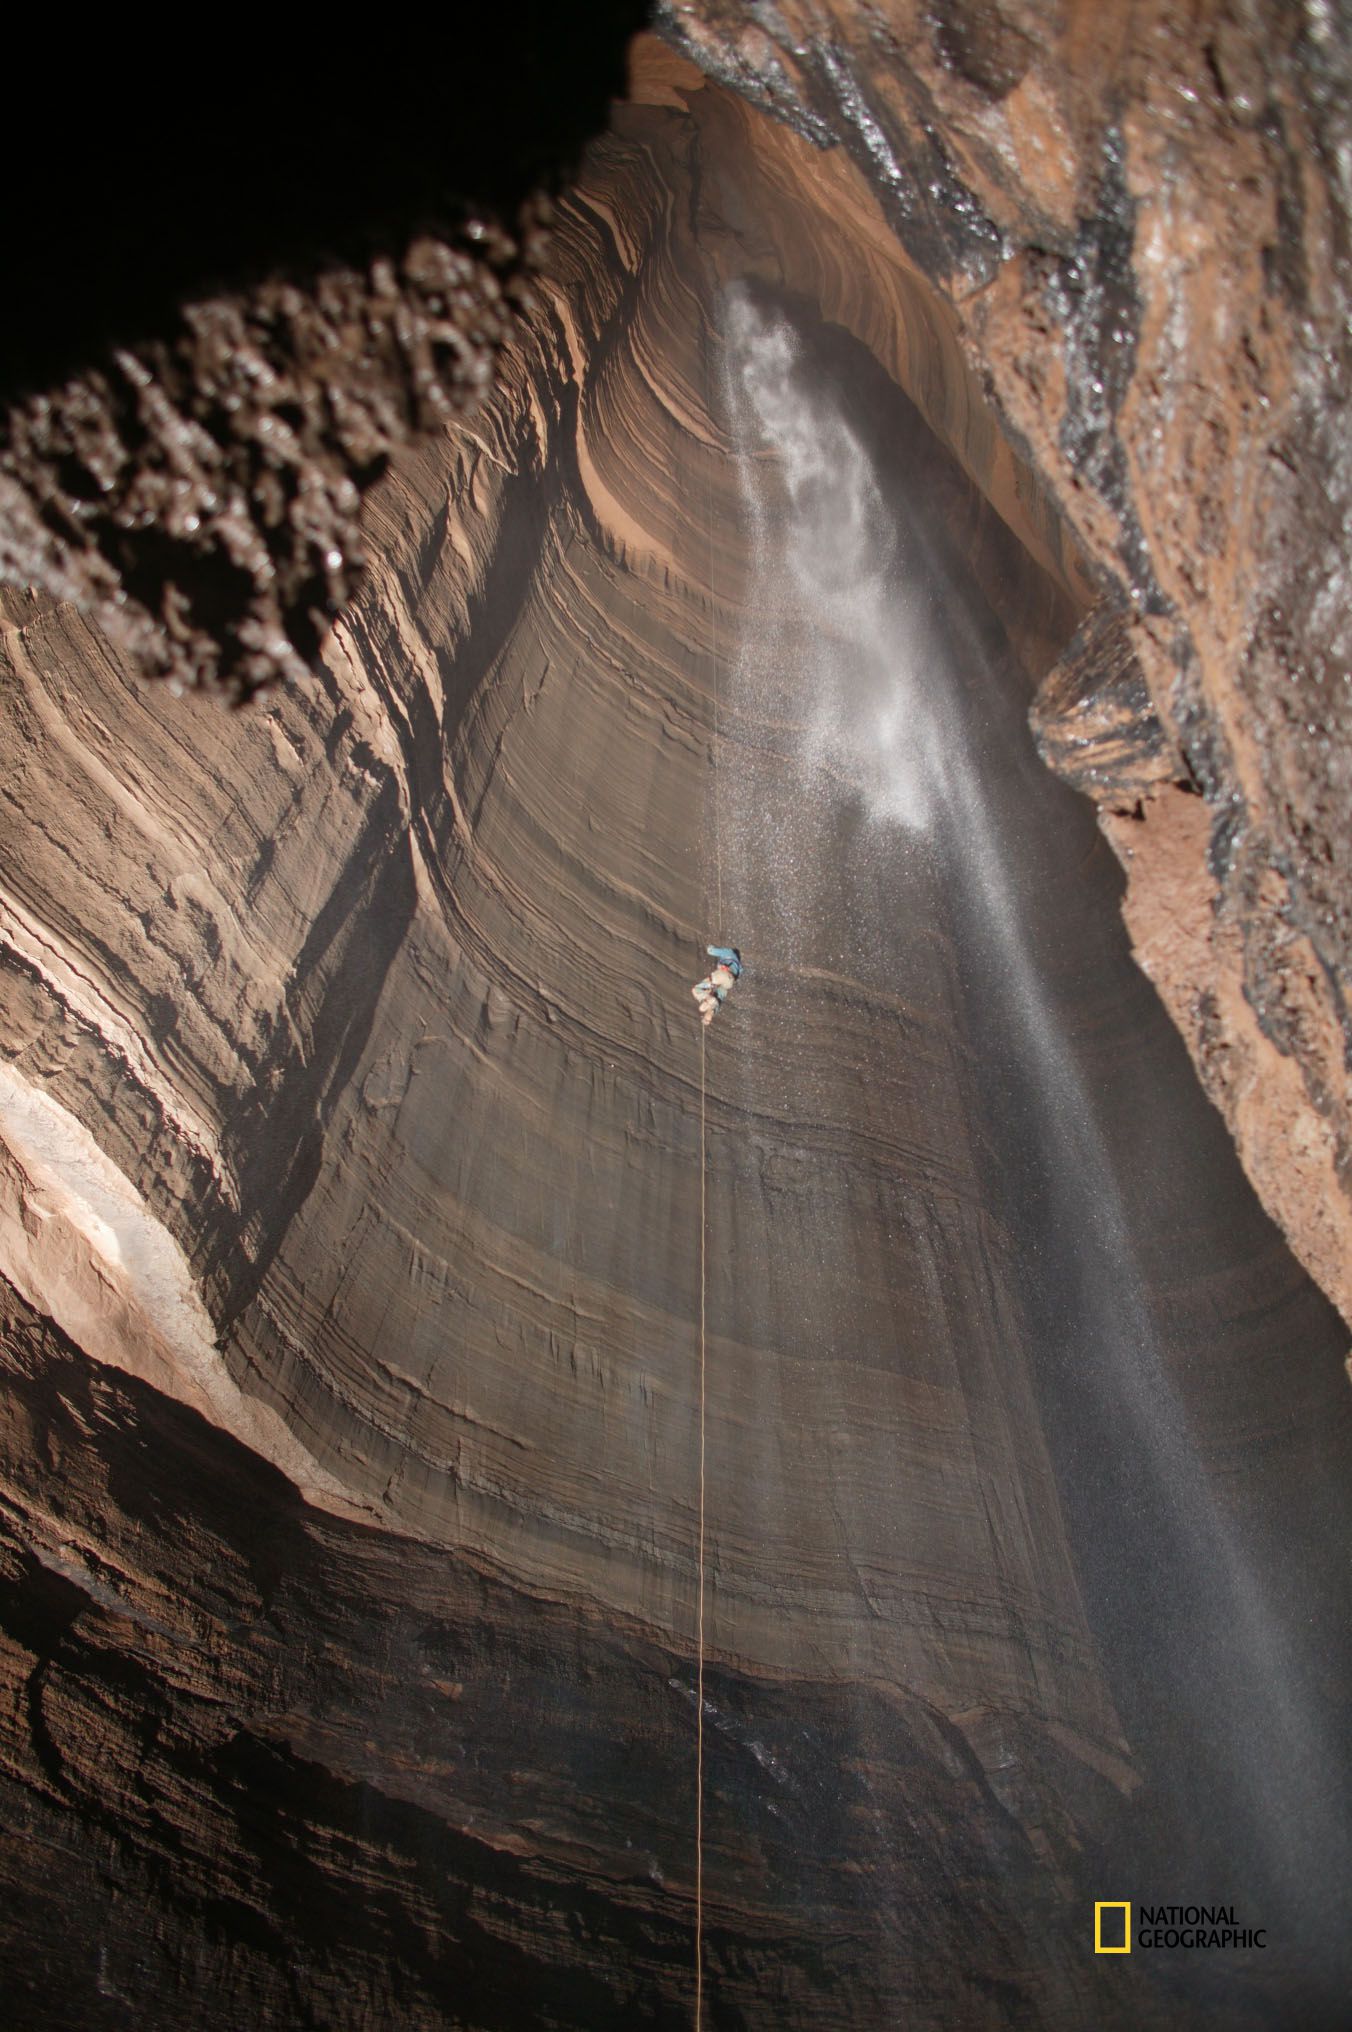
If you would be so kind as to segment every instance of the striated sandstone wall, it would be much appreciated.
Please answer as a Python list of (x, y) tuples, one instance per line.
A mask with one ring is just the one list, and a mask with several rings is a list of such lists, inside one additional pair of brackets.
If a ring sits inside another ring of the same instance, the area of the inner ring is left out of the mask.
[(1352, 462), (1346, 431), (1349, 354), (1348, 30), (1333, 14), (1210, 1), (1185, 15), (1169, 4), (1111, 8), (956, 0), (934, 7), (898, 0), (864, 10), (827, 0), (790, 0), (771, 14), (706, 0), (658, 9), (667, 33), (701, 65), (820, 145), (844, 144), (907, 253), (939, 294), (977, 382), (1078, 545), (1117, 634), (1106, 668), (1089, 653), (1046, 694), (1040, 721), (1048, 761), (1094, 799), (1128, 876), (1130, 931), (1263, 1200), (1321, 1286), (1352, 1320), (1348, 854), (1350, 718), (1346, 510)]
[[(671, 41), (810, 143), (817, 167), (789, 178), (827, 227), (808, 265), (847, 266), (857, 283), (908, 262), (928, 283), (897, 326), (894, 306), (854, 312), (878, 356), (904, 358), (906, 386), (1007, 516), (1099, 596), (1115, 646), (1104, 666), (1097, 631), (1048, 690), (1038, 717), (1048, 760), (1093, 797), (1133, 884), (1132, 934), (1267, 1207), (1349, 1317), (1347, 940), (1347, 354), (1346, 31), (1335, 16), (1209, 0), (1201, 9), (1047, 7), (1024, 0), (897, 0), (866, 10), (814, 0), (765, 12), (711, 0), (656, 10)], [(376, 183), (312, 177), (331, 140), (315, 107), (348, 102), (345, 52), (305, 50), (324, 80), (299, 127), (262, 66), (235, 118), (286, 131), (296, 167), (280, 212), (255, 193), (274, 156), (211, 151), (221, 248), (204, 254), (199, 218), (174, 214), (162, 173), (130, 149), (125, 176), (158, 179), (164, 230), (148, 211), (129, 243), (143, 258), (109, 261), (130, 233), (116, 173), (98, 204), (50, 171), (27, 201), (15, 262), (39, 280), (6, 339), (0, 550), (6, 576), (77, 602), (140, 668), (242, 692), (302, 670), (364, 568), (359, 507), (390, 453), (485, 387), (542, 244), (540, 208), (501, 230), (550, 152), (575, 146), (578, 126), (548, 79), (567, 75), (581, 107), (595, 92), (575, 31), (557, 49), (552, 15), (512, 117), (492, 113), (499, 25), (480, 25), (449, 66), (480, 81), (447, 128), (444, 160), (417, 138), (440, 127), (420, 77), (411, 120), (386, 90)], [(62, 55), (88, 130), (107, 140), (108, 61)], [(761, 132), (744, 198), (760, 212), (783, 177), (781, 143)], [(598, 69), (611, 61), (631, 11), (619, 0), (596, 21)], [(1153, 899), (1186, 886), (1185, 938)], [(476, 173), (490, 202), (447, 206), (446, 177), (473, 191)], [(41, 388), (42, 363), (82, 370), (61, 388)], [(929, 381), (940, 358), (946, 418), (931, 409)], [(170, 126), (163, 148), (193, 154), (192, 139)], [(265, 218), (253, 246), (241, 240), (242, 214)], [(1179, 799), (1203, 794), (1205, 826)]]
[[(16, 757), (5, 785), (3, 1271), (16, 1290), (6, 1321), (6, 1735), (8, 1966), (40, 2022), (464, 2024), (684, 2022), (690, 1991), (699, 1057), (686, 986), (712, 914), (707, 828), (716, 647), (735, 658), (749, 557), (721, 406), (716, 285), (743, 274), (797, 309), (926, 490), (998, 688), (988, 705), (996, 798), (1030, 813), (1034, 935), (1109, 1129), (1181, 1418), (1236, 1527), (1272, 1527), (1295, 1612), (1322, 1633), (1337, 1602), (1328, 1558), (1350, 1435), (1333, 1322), (1253, 1204), (1114, 928), (1117, 876), (1079, 804), (1015, 754), (1018, 723), (1044, 674), (1108, 729), (1128, 791), (1142, 735), (1075, 676), (1096, 615), (1049, 486), (990, 429), (946, 311), (854, 172), (649, 48), (633, 96), (562, 214), (537, 316), (481, 416), (403, 458), (367, 517), (372, 570), (317, 675), (239, 716), (145, 692), (70, 609), (6, 594), (2, 674)], [(710, 1056), (710, 1758), (707, 1952), (719, 2013), (746, 2024), (1224, 2022), (1225, 2005), (1101, 1981), (1082, 1952), (1089, 1855), (1191, 1854), (1190, 1812), (1231, 1780), (1209, 1732), (1209, 1653), (1177, 1575), (1150, 1564), (1166, 1511), (1112, 1405), (1079, 1395), (1092, 1348), (1057, 1373), (1040, 1340), (1073, 1283), (1076, 1180), (1021, 1212), (997, 1036), (963, 975), (958, 917), (933, 891), (897, 910), (907, 987), (763, 951)], [(751, 715), (722, 723), (723, 768), (767, 744)], [(1333, 1743), (1346, 1680), (1331, 1638), (1319, 1663)], [(779, 1105), (757, 1066), (787, 1067), (813, 1106)], [(837, 258), (842, 211), (866, 260)]]
[[(17, 757), (5, 787), (3, 1268), (14, 1288), (9, 1466), (11, 1884), (41, 1951), (20, 1970), (35, 2013), (193, 2010), (346, 2023), (668, 2022), (689, 1990), (700, 1112), (698, 1037), (686, 992), (711, 909), (705, 824), (715, 642), (735, 643), (744, 546), (716, 390), (715, 267), (686, 196), (696, 131), (685, 114), (645, 108), (623, 123), (562, 215), (534, 332), (478, 420), (404, 460), (367, 520), (373, 568), (317, 676), (240, 715), (142, 690), (87, 621), (45, 599), (7, 594), (2, 673)], [(1014, 1255), (967, 1124), (970, 1047), (942, 944), (902, 1021), (911, 1062), (881, 1111), (862, 1088), (808, 1120), (745, 1120), (735, 1055), (712, 1068), (707, 1125), (717, 1252), (711, 1279), (709, 1972), (747, 2023), (847, 2024), (912, 1995), (938, 2025), (994, 1965), (1064, 2016), (1078, 1990), (1065, 1935), (1078, 1842), (1117, 1815), (1136, 1781), (1084, 1614), (1028, 1364)], [(1005, 561), (1004, 603), (1039, 643), (1070, 626), (1064, 591), (1014, 567), (1001, 526), (934, 449), (957, 540)], [(825, 1003), (864, 1054), (899, 1021), (892, 999), (848, 980)], [(849, 1270), (823, 1281), (785, 1239), (823, 1220), (850, 1233)], [(104, 1878), (30, 1869), (68, 1827), (81, 1857), (116, 1848)], [(64, 1955), (73, 1914), (107, 1953)], [(839, 1047), (827, 1026), (803, 1040), (824, 1067)], [(763, 1473), (769, 1404), (777, 1473)]]
[[(223, 726), (196, 700), (172, 716), (101, 664), (95, 637), (66, 611), (35, 613), (8, 637), (15, 722), (34, 729), (9, 805), (11, 969), (25, 996), (9, 1043), (15, 1071), (76, 1115), (170, 1231), (223, 1343), (217, 1375), (161, 1352), (141, 1287), (103, 1348), (287, 1464), (305, 1493), (644, 1619), (684, 1644), (693, 1628), (691, 1339), (698, 1301), (699, 1059), (685, 992), (713, 902), (700, 837), (710, 759), (712, 645), (737, 639), (737, 511), (722, 425), (709, 415), (712, 270), (678, 202), (691, 122), (644, 115), (607, 146), (564, 215), (538, 338), (477, 422), (405, 464), (370, 520), (370, 589), (339, 624), (324, 678)], [(804, 1303), (782, 1273), (771, 1319), (737, 1309), (737, 1264), (776, 1260), (783, 1207), (746, 1176), (748, 1141), (732, 1075), (710, 1092), (711, 1175), (739, 1237), (711, 1292), (720, 1385), (710, 1442), (711, 1477), (725, 1493), (710, 1641), (754, 1662), (793, 1670), (819, 1654), (965, 1702), (1029, 1698), (1025, 1618), (1054, 1626), (1067, 1684), (1037, 1698), (1107, 1742), (1117, 1729), (1091, 1668), (1029, 1384), (976, 1403), (964, 1365), (1020, 1344), (1016, 1277), (964, 1123), (965, 1070), (943, 1033), (962, 1017), (942, 968), (906, 1020), (927, 1090), (905, 1093), (868, 1172), (915, 1162), (955, 1206), (914, 1231), (910, 1264), (886, 1245), (891, 1215), (864, 1216), (842, 1306), (883, 1316), (914, 1355), (887, 1380), (785, 1361)], [(30, 1192), (15, 1109), (10, 1274), (89, 1343), (97, 1301), (76, 1291), (79, 1274), (135, 1285), (134, 1262), (107, 1264), (90, 1232), (96, 1189), (53, 1156)], [(787, 1435), (855, 1425), (859, 1490), (895, 1484), (898, 1448), (915, 1450), (901, 1511), (861, 1503), (850, 1547), (808, 1457), (782, 1519), (735, 1507), (756, 1495), (737, 1465), (758, 1405), (776, 1397)], [(944, 1432), (976, 1422), (1019, 1511), (1053, 1521), (1046, 1535), (1022, 1524), (993, 1567), (976, 1461), (959, 1487)], [(1029, 572), (1023, 594), (1031, 636), (1070, 626), (1063, 598)], [(998, 550), (1001, 526), (953, 481), (957, 537)], [(952, 1282), (943, 1326), (916, 1307), (928, 1259)], [(850, 1018), (861, 1037), (894, 1016), (864, 996)], [(54, 842), (44, 814), (61, 807), (90, 815)], [(815, 1132), (835, 1148), (866, 1125), (825, 1118)], [(846, 1163), (833, 1190), (854, 1201), (867, 1189)], [(804, 1175), (802, 1220), (828, 1218)], [(767, 1165), (790, 1128), (765, 1124)]]
[[(1210, 1), (1184, 18), (1168, 5), (1108, 9), (1002, 0), (789, 5), (769, 12), (711, 0), (656, 9), (663, 32), (738, 93), (808, 141), (817, 165), (787, 177), (826, 227), (807, 265), (850, 269), (855, 326), (880, 357), (904, 359), (905, 385), (1006, 515), (1105, 609), (1038, 713), (1048, 761), (1095, 798), (1135, 890), (1128, 914), (1138, 946), (1263, 1199), (1321, 1284), (1349, 1316), (1347, 939), (1347, 354), (1346, 31), (1335, 15)], [(541, 249), (545, 209), (515, 210), (544, 163), (571, 148), (634, 10), (618, 0), (596, 17), (596, 73), (576, 28), (531, 21), (529, 62), (508, 115), (495, 109), (502, 23), (463, 27), (447, 70), (476, 78), (472, 103), (439, 120), (434, 61), (380, 99), (382, 130), (363, 129), (379, 176), (347, 145), (336, 176), (326, 107), (350, 108), (345, 52), (305, 46), (314, 104), (278, 106), (279, 49), (232, 106), (237, 122), (287, 137), (286, 173), (268, 152), (210, 151), (181, 186), (198, 194), (208, 167), (220, 247), (205, 251), (198, 216), (174, 212), (176, 181), (124, 139), (126, 183), (157, 182), (160, 211), (128, 221), (114, 155), (95, 202), (72, 155), (29, 190), (14, 260), (38, 279), (5, 341), (0, 550), (6, 576), (77, 602), (140, 668), (241, 693), (303, 669), (365, 566), (358, 511), (390, 453), (486, 387)], [(108, 139), (109, 58), (64, 51), (73, 125)], [(857, 286), (902, 260), (928, 281), (900, 321)], [(771, 220), (784, 150), (762, 128), (743, 200)], [(1184, 883), (1188, 936), (1162, 922), (1155, 898)], [(158, 139), (170, 159), (195, 147), (172, 121)], [(270, 174), (289, 194), (279, 208), (257, 193)], [(1201, 792), (1205, 826), (1179, 799)]]

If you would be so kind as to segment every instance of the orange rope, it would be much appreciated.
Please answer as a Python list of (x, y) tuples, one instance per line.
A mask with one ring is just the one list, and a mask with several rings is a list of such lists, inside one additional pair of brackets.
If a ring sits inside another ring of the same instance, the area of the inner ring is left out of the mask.
[(709, 463), (706, 467), (709, 540), (709, 580), (711, 647), (713, 686), (713, 738), (711, 750), (711, 788), (713, 807), (717, 898), (716, 935), (721, 941), (725, 936), (722, 913), (721, 830), (717, 772), (717, 752), (719, 737), (719, 673), (715, 581), (715, 537), (712, 488), (713, 423), (711, 398), (712, 376), (706, 351), (706, 416), (710, 430)]
[(695, 2032), (701, 2032), (703, 1995), (703, 1816), (704, 1794), (704, 1661), (706, 1476), (705, 1469), (706, 1417), (706, 1186), (705, 1069), (706, 1031), (701, 1023), (701, 1105), (700, 1134), (701, 1210), (700, 1272), (699, 1503), (698, 1584), (697, 1603), (697, 1729), (695, 1955), (696, 1990)]
[[(697, 1599), (697, 1731), (695, 1937), (695, 2032), (702, 2032), (703, 2016), (704, 1753), (704, 1721), (706, 1546), (707, 1287), (706, 1026), (702, 1022), (700, 1054), (700, 1249), (699, 1482)], [(707, 501), (709, 540), (709, 584), (713, 704), (710, 789), (712, 794), (716, 879), (716, 937), (724, 938), (722, 908), (721, 837), (717, 771), (719, 732), (719, 673), (715, 581), (715, 539), (712, 470), (713, 445), (712, 376), (709, 349), (706, 341), (706, 414), (710, 431), (707, 473)]]

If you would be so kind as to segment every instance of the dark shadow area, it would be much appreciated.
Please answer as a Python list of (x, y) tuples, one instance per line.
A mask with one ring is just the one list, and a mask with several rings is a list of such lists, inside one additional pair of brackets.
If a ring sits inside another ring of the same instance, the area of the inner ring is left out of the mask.
[(603, 0), (578, 11), (518, 0), (515, 4), (350, 22), (275, 12), (186, 28), (108, 16), (80, 22), (29, 10), (5, 32), (5, 74), (29, 118), (7, 120), (0, 146), (0, 177), (8, 196), (5, 248), (8, 305), (0, 342), (0, 403), (94, 363), (111, 347), (168, 335), (182, 302), (282, 274), (304, 284), (329, 265), (397, 251), (419, 227), (456, 228), (479, 206), (510, 222), (528, 193), (570, 171), (588, 139), (605, 126), (609, 98), (623, 90), (625, 44), (648, 20), (647, 0)]
[[(131, 1377), (97, 1368), (4, 1289), (0, 1455), (12, 1501), (0, 1535), (0, 1636), (37, 1658), (47, 1705), (31, 1737), (16, 1714), (0, 1786), (13, 1839), (0, 1850), (6, 1913), (0, 1968), (25, 2027), (122, 2025), (129, 2000), (142, 2026), (467, 2024), (489, 2031), (689, 2026), (694, 1666), (645, 1638), (511, 1586), (449, 1552), (318, 1514), (250, 1451)], [(951, 2024), (996, 1997), (1016, 2024), (1044, 1993), (1012, 1944), (1030, 1932), (1063, 1964), (1071, 1952), (1040, 1857), (991, 1791), (958, 1731), (906, 1693), (863, 1692), (845, 1717), (829, 1680), (782, 1684), (711, 1665), (706, 1679), (708, 1859), (717, 1890), (706, 1911), (705, 1954), (717, 2026), (884, 2024), (899, 1993), (946, 1999)], [(884, 1854), (861, 1859), (859, 1826), (881, 1817), (890, 1831)], [(89, 1519), (100, 1531), (97, 1556), (79, 1546)], [(898, 1886), (925, 1883), (919, 1905)]]

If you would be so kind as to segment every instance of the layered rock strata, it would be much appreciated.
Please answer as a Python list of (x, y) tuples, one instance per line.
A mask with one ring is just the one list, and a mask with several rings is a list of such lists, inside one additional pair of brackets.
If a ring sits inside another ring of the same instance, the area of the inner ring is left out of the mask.
[(1047, 9), (1013, 0), (858, 8), (817, 0), (758, 11), (702, 0), (658, 10), (670, 34), (696, 61), (822, 148), (843, 144), (902, 245), (943, 302), (976, 379), (1087, 559), (1120, 643), (1095, 677), (1054, 679), (1041, 711), (1046, 758), (1092, 798), (1128, 875), (1130, 932), (1266, 1205), (1322, 1286), (1352, 1320), (1352, 1202), (1349, 1198), (1348, 850), (1349, 658), (1346, 566), (1349, 201), (1345, 177), (1349, 39), (1332, 14), (1208, 4), (1185, 20), (1170, 6)]
[[(898, 240), (931, 286), (926, 312), (967, 355), (972, 413), (950, 442), (999, 429), (1023, 447), (1041, 525), (1073, 531), (1120, 641), (1098, 680), (1082, 658), (1042, 703), (1047, 758), (1095, 798), (1133, 884), (1132, 933), (1265, 1202), (1323, 1286), (1349, 1316), (1345, 839), (1344, 551), (1347, 207), (1341, 179), (1348, 52), (1336, 20), (1213, 3), (1183, 25), (1170, 8), (1047, 11), (1012, 0), (955, 0), (941, 7), (792, 4), (765, 14), (715, 0), (657, 10), (665, 32), (709, 70), (843, 164), (882, 207), (861, 206), (833, 173), (831, 255)], [(383, 195), (312, 171), (327, 142), (260, 85), (232, 114), (289, 133), (288, 205), (243, 207), (264, 222), (251, 249), (223, 222), (220, 261), (249, 287), (211, 288), (198, 216), (160, 233), (151, 259), (108, 262), (129, 224), (56, 182), (18, 257), (42, 279), (32, 312), (10, 332), (26, 400), (10, 412), (0, 464), (5, 571), (79, 603), (141, 668), (242, 692), (303, 667), (363, 568), (358, 505), (391, 450), (482, 390), (512, 321), (498, 274), (520, 251), (501, 224), (542, 162), (576, 138), (540, 80), (580, 67), (579, 50), (542, 49), (535, 22), (519, 113), (491, 116), (496, 28), (481, 26), (449, 65), (478, 79), (474, 114), (451, 118), (440, 163), (409, 138), (442, 125), (427, 111), (374, 144)], [(444, 217), (445, 177), (514, 197), (464, 226)], [(135, 274), (165, 274), (195, 307), (183, 326), (170, 299), (126, 300)], [(348, 97), (344, 56), (329, 52), (307, 120)], [(220, 173), (222, 222), (254, 187), (234, 158)], [(109, 93), (107, 61), (79, 80), (97, 129)], [(1156, 897), (1187, 886), (1186, 936), (1161, 921)], [(600, 71), (624, 22), (622, 6), (596, 19)], [(43, 358), (67, 358), (78, 379), (43, 390)], [(114, 309), (116, 354), (92, 313), (105, 297)], [(64, 266), (47, 250), (87, 221)], [(1204, 796), (1205, 825), (1175, 793)], [(409, 88), (422, 108), (432, 65)], [(296, 282), (263, 280), (270, 259)], [(171, 127), (165, 152), (194, 147)]]
[[(9, 956), (27, 989), (10, 1041), (13, 1072), (65, 1111), (48, 1127), (17, 1090), (9, 1114), (15, 1158), (9, 1273), (33, 1299), (60, 1288), (72, 1328), (91, 1339), (97, 1300), (76, 1290), (80, 1260), (148, 1321), (161, 1294), (131, 1242), (99, 1252), (104, 1206), (76, 1132), (95, 1134), (169, 1238), (187, 1306), (199, 1289), (224, 1351), (223, 1377), (184, 1357), (173, 1385), (173, 1336), (122, 1328), (123, 1360), (288, 1464), (304, 1491), (425, 1538), (484, 1547), (507, 1566), (687, 1635), (692, 1625), (690, 1350), (697, 1309), (700, 1067), (685, 982), (712, 902), (700, 834), (711, 754), (711, 509), (725, 645), (736, 639), (737, 514), (723, 425), (712, 416), (709, 278), (666, 184), (695, 130), (659, 117), (656, 136), (618, 137), (568, 209), (539, 337), (480, 422), (405, 467), (370, 522), (373, 587), (341, 622), (323, 681), (222, 728), (205, 700), (171, 715), (96, 664), (96, 638), (65, 610), (33, 613), (8, 641), (14, 723), (30, 736), (10, 800)], [(869, 1675), (933, 1684), (972, 1674), (967, 1692), (1026, 1686), (1022, 1629), (999, 1638), (1007, 1579), (968, 1570), (961, 1514), (980, 1511), (979, 1474), (958, 1498), (929, 1440), (913, 1465), (923, 1588), (899, 1579), (905, 1532), (881, 1509), (850, 1558), (879, 1577), (870, 1591), (834, 1548), (805, 1572), (806, 1548), (838, 1538), (809, 1472), (778, 1544), (761, 1516), (724, 1516), (712, 1642), (725, 1615), (741, 1656), (791, 1668), (802, 1643), (786, 1604), (815, 1589), (815, 1643)], [(851, 1474), (881, 1489), (896, 1475), (896, 1453), (968, 1388), (942, 1344), (1018, 1344), (1014, 1283), (962, 1125), (961, 1080), (940, 1039), (951, 987), (935, 977), (908, 1023), (947, 1098), (898, 1092), (899, 1120), (867, 1165), (895, 1170), (910, 1145), (948, 1179), (959, 1229), (936, 1207), (910, 1246), (945, 1263), (963, 1326), (907, 1318), (916, 1272), (872, 1242), (840, 1304), (875, 1308), (915, 1345), (916, 1364)], [(710, 1441), (713, 1478), (736, 1501), (741, 1433), (774, 1386), (788, 1433), (826, 1430), (846, 1381), (804, 1364), (785, 1399), (792, 1296), (741, 1327), (724, 1258), (711, 1296), (722, 1385)], [(1073, 1707), (1108, 1741), (1116, 1727), (1093, 1682), (1059, 1532), (1021, 1535), (1019, 1612), (1056, 1625)], [(982, 1442), (1026, 1488), (1019, 1507), (1055, 1514), (1031, 1396), (995, 1404)], [(715, 1077), (707, 1105), (711, 1172), (743, 1206), (748, 1143), (742, 1110)], [(102, 853), (50, 833), (43, 814), (93, 799)], [(954, 483), (978, 549), (999, 545), (999, 525)], [(821, 1124), (851, 1199), (848, 1121)], [(1059, 597), (1031, 574), (1030, 626), (1048, 626)], [(745, 1253), (768, 1262), (779, 1243), (752, 1233)], [(852, 1019), (862, 1035), (881, 1019), (866, 996)], [(263, 1438), (273, 1413), (292, 1452)]]
[[(89, 621), (40, 597), (6, 596), (3, 675), (15, 753), (5, 786), (3, 1137), (7, 1719), (9, 1969), (35, 2023), (436, 2023), (685, 2023), (690, 2009), (701, 1194), (708, 1214), (707, 1970), (711, 2012), (730, 2025), (1231, 2023), (1233, 2000), (1093, 1966), (1083, 1944), (1098, 1869), (1213, 1868), (1236, 1833), (1269, 1839), (1282, 1813), (1231, 1773), (1212, 1733), (1268, 1719), (1185, 1551), (1199, 1514), (1316, 1639), (1299, 1749), (1336, 1802), (1346, 1676), (1336, 1640), (1349, 1430), (1335, 1322), (1261, 1216), (1115, 928), (1116, 873), (1081, 807), (1017, 743), (1036, 680), (1080, 714), (1106, 638), (1120, 689), (1136, 683), (1042, 485), (987, 421), (953, 320), (850, 167), (649, 47), (632, 98), (562, 213), (538, 310), (481, 417), (405, 457), (368, 512), (369, 584), (337, 626), (322, 672), (238, 716), (144, 690)], [(1058, 1177), (975, 959), (972, 891), (884, 860), (873, 947), (841, 950), (828, 920), (857, 875), (860, 819), (849, 794), (827, 802), (816, 837), (825, 901), (795, 950), (765, 944), (702, 1060), (687, 987), (720, 898), (763, 921), (752, 803), (714, 866), (718, 789), (792, 779), (786, 735), (736, 682), (757, 563), (727, 388), (725, 286), (736, 279), (798, 324), (898, 498), (918, 485), (961, 620), (989, 804), (1024, 842), (1019, 908), (1109, 1149), (1158, 1356), (1167, 1444), (1110, 1360), (1123, 1336), (1083, 1267), (1082, 1178)], [(1324, 2010), (1327, 1973), (1286, 1918), (1272, 1965), (1233, 1977), (1243, 2012)]]

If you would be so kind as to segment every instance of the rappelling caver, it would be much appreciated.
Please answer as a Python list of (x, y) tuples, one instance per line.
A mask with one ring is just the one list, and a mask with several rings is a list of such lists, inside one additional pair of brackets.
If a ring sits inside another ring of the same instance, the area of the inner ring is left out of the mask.
[(709, 945), (705, 951), (716, 963), (708, 976), (696, 984), (691, 991), (697, 1003), (703, 1023), (706, 1027), (712, 1022), (714, 1014), (722, 1007), (732, 986), (741, 975), (743, 970), (740, 952), (734, 948)]

